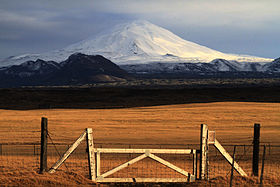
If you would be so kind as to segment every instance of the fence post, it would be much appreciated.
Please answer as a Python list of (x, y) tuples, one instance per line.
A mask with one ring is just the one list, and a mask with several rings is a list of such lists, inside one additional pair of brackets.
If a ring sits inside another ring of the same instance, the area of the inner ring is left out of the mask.
[(47, 118), (42, 117), (41, 122), (41, 146), (40, 163), (40, 173), (42, 173), (46, 171), (47, 171), (47, 130), (48, 122)]
[(199, 179), (207, 179), (207, 175), (206, 177), (207, 171), (207, 164), (208, 148), (208, 126), (205, 124), (201, 124), (200, 144), (200, 162), (199, 175)]
[(95, 164), (95, 159), (94, 146), (93, 141), (92, 130), (91, 128), (87, 128), (86, 130), (87, 134), (86, 138), (87, 140), (87, 146), (88, 156), (89, 172), (90, 179), (94, 181), (96, 180), (96, 174), (95, 169), (96, 171)]
[(197, 154), (196, 151), (193, 155), (193, 174), (195, 177), (196, 180), (197, 174), (196, 176), (197, 172), (196, 174), (197, 168)]
[(198, 154), (196, 150), (196, 154), (195, 152), (196, 156), (195, 157), (196, 161), (195, 159), (196, 164), (195, 168), (196, 166), (195, 171), (195, 179), (198, 179), (198, 174), (197, 176), (198, 169), (197, 165), (198, 167)]
[(254, 124), (254, 132), (253, 149), (253, 157), (252, 168), (252, 172), (254, 176), (258, 176), (258, 172), (259, 160), (259, 149), (260, 133), (260, 124)]
[(260, 184), (262, 187), (263, 182), (263, 178), (264, 168), (265, 157), (266, 151), (266, 146), (265, 144), (263, 150), (264, 148), (263, 152), (262, 163), (261, 173), (260, 180)]
[(232, 187), (233, 176), (234, 172), (234, 168), (235, 156), (236, 146), (234, 146), (233, 155), (232, 165), (231, 172), (230, 183), (230, 187)]

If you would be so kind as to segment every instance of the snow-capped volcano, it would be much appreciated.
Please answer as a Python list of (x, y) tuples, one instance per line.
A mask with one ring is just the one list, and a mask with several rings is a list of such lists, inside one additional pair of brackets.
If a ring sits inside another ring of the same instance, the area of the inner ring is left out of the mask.
[(143, 64), (153, 62), (178, 62), (182, 63), (187, 62), (209, 62), (217, 58), (229, 60), (235, 60), (241, 62), (271, 62), (273, 59), (262, 58), (250, 56), (242, 55), (226, 54), (197, 44), (183, 39), (169, 31), (163, 28), (146, 21), (137, 20), (132, 22), (115, 26), (114, 28), (82, 41), (74, 44), (62, 49), (40, 54), (29, 54), (12, 57), (9, 58), (0, 63), (0, 67), (9, 65), (18, 64), (25, 61), (30, 60), (42, 59), (47, 60), (53, 60), (59, 62), (63, 61), (70, 55), (77, 52), (83, 53), (89, 55), (95, 55), (97, 54), (102, 55), (119, 65), (130, 64)]

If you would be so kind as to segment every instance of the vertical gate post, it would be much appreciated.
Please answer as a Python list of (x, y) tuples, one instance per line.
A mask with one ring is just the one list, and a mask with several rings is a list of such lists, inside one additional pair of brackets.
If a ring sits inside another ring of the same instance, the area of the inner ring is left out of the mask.
[(47, 136), (48, 122), (47, 118), (42, 117), (41, 122), (41, 146), (40, 163), (40, 169), (39, 173), (43, 173), (43, 172), (47, 171)]
[(200, 162), (199, 175), (199, 179), (206, 179), (209, 178), (205, 175), (207, 175), (207, 171), (208, 165), (207, 167), (208, 147), (208, 126), (205, 124), (201, 124), (200, 144)]
[(100, 156), (101, 156), (99, 151), (97, 151), (96, 154), (96, 174), (97, 180), (100, 176), (100, 167), (101, 169), (100, 164)]
[(253, 155), (252, 168), (252, 172), (254, 176), (258, 176), (259, 162), (259, 150), (260, 134), (260, 124), (254, 124), (254, 132), (253, 149)]
[(89, 175), (91, 180), (95, 181), (96, 179), (96, 174), (95, 169), (96, 171), (95, 163), (95, 159), (94, 146), (93, 141), (92, 130), (91, 128), (87, 128), (86, 130), (87, 134), (86, 136), (87, 142), (88, 159), (89, 171)]
[(193, 155), (193, 174), (195, 178), (196, 181), (197, 177), (197, 153), (196, 151)]

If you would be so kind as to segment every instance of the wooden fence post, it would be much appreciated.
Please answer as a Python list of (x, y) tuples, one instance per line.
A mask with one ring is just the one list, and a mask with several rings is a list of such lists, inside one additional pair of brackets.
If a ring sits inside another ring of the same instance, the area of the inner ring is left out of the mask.
[(196, 180), (197, 176), (197, 154), (196, 151), (193, 155), (193, 174), (195, 177)]
[(201, 124), (200, 144), (200, 162), (199, 175), (199, 179), (207, 179), (206, 173), (207, 175), (207, 171), (208, 165), (207, 167), (208, 147), (208, 126), (205, 124)]
[(252, 172), (254, 176), (258, 176), (259, 156), (259, 149), (260, 133), (260, 124), (254, 124), (254, 132), (253, 149), (253, 155), (252, 168)]
[(42, 173), (46, 171), (47, 171), (47, 136), (48, 122), (47, 118), (42, 117), (41, 122), (41, 146), (40, 163), (40, 171), (38, 172)]
[(263, 179), (264, 167), (265, 158), (266, 150), (266, 145), (264, 145), (263, 151), (262, 164), (261, 172), (260, 181), (260, 182), (261, 187), (263, 183)]
[(87, 140), (88, 159), (89, 169), (89, 175), (91, 180), (95, 181), (96, 179), (96, 174), (95, 169), (96, 171), (95, 163), (95, 159), (94, 146), (93, 141), (92, 130), (91, 128), (87, 128), (86, 130), (87, 134), (86, 138)]
[(230, 183), (230, 187), (232, 187), (232, 183), (233, 179), (234, 168), (235, 156), (236, 146), (234, 146), (234, 148), (232, 160), (232, 165), (231, 172)]

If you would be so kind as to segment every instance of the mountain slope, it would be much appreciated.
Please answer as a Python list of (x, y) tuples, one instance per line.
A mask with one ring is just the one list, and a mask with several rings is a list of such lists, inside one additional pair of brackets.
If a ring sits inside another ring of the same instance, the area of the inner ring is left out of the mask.
[(71, 54), (78, 52), (90, 55), (94, 55), (99, 54), (111, 60), (119, 65), (124, 64), (140, 64), (154, 62), (209, 62), (215, 59), (220, 58), (228, 60), (235, 60), (241, 62), (269, 62), (273, 59), (268, 59), (249, 56), (226, 54), (197, 44), (183, 39), (177, 36), (171, 32), (165, 29), (145, 21), (140, 20), (115, 26), (114, 28), (67, 47), (63, 49), (53, 51), (41, 54), (29, 54), (12, 57), (6, 59), (0, 63), (0, 67), (20, 63), (29, 60), (35, 60), (39, 58), (46, 60), (53, 60), (59, 62), (63, 61)]
[(53, 81), (49, 78), (51, 77), (53, 73), (57, 72), (60, 68), (59, 64), (53, 61), (46, 61), (39, 59), (35, 61), (28, 61), (23, 63), (19, 65), (14, 65), (9, 67), (1, 68), (0, 69), (0, 87), (14, 87), (26, 85), (33, 85), (48, 84)]
[(280, 70), (280, 59), (275, 59), (274, 61), (266, 63), (248, 62), (247, 63), (235, 61), (230, 61), (223, 59), (215, 59), (209, 63), (179, 63), (165, 62), (163, 63), (157, 62), (145, 64), (136, 64), (138, 65), (132, 64), (120, 65), (120, 67), (130, 73), (145, 74), (156, 74), (160, 73), (175, 74), (183, 74), (212, 75), (216, 73), (226, 73), (231, 76), (239, 77), (239, 73), (243, 77), (244, 74), (249, 73), (248, 75), (254, 75), (255, 78), (258, 73), (261, 77), (264, 74), (276, 74), (273, 76), (279, 76)]
[(61, 63), (61, 67), (59, 71), (53, 75), (53, 79), (57, 82), (61, 84), (82, 84), (98, 82), (106, 82), (111, 81), (122, 80), (129, 77), (127, 73), (109, 60), (99, 55), (93, 56), (95, 55), (87, 55), (79, 53), (73, 54), (66, 60)]
[(276, 59), (270, 63), (265, 64), (264, 66), (264, 70), (268, 72), (276, 72), (280, 73), (280, 57)]
[(109, 60), (99, 55), (94, 56), (92, 55), (86, 55), (79, 53), (75, 53), (66, 60), (61, 63), (57, 63), (53, 61), (42, 61), (44, 60), (28, 61), (23, 63), (19, 65), (15, 65), (8, 67), (0, 68), (0, 87), (15, 87), (22, 86), (55, 85), (67, 85), (84, 84), (100, 82), (110, 82), (124, 80), (130, 76), (123, 70)]

